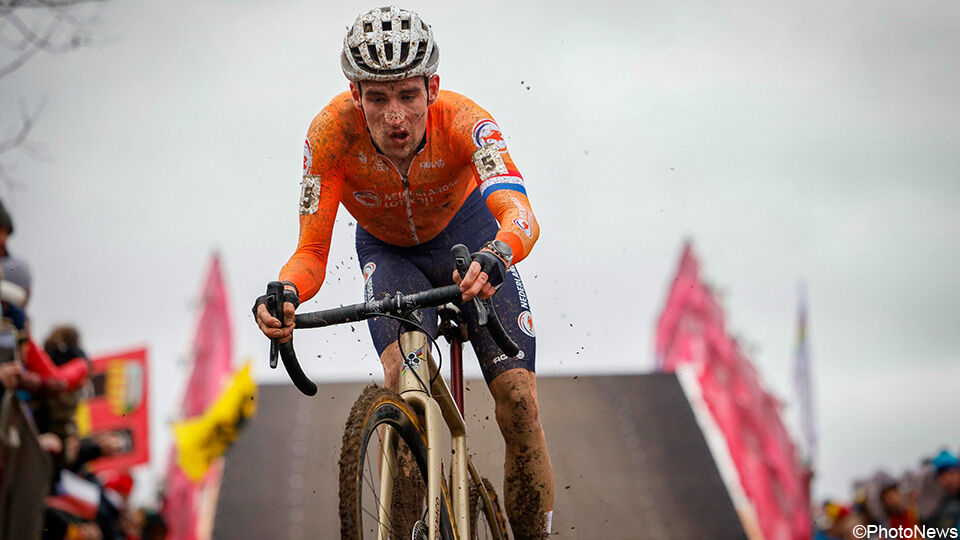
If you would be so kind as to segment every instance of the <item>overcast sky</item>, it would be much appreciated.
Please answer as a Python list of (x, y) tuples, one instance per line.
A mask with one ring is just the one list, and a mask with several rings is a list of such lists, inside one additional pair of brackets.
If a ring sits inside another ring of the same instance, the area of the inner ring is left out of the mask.
[[(721, 290), (730, 327), (752, 346), (753, 358), (767, 385), (790, 405), (798, 280), (808, 282), (809, 329), (821, 438), (816, 494), (848, 497), (850, 481), (880, 466), (897, 473), (943, 446), (960, 444), (960, 279), (960, 69), (960, 2), (807, 1), (803, 2), (619, 2), (483, 3), (409, 2), (433, 28), (441, 49), (441, 86), (465, 94), (495, 115), (524, 178), (543, 233), (531, 256), (520, 265), (532, 303), (538, 336), (539, 375), (641, 372), (653, 366), (653, 330), (685, 238), (693, 238), (707, 278)], [(284, 380), (266, 365), (266, 345), (248, 309), (295, 248), (302, 144), (310, 119), (347, 84), (338, 67), (342, 36), (360, 9), (351, 3), (220, 1), (123, 1), (83, 9), (101, 16), (96, 45), (65, 55), (41, 55), (1, 82), (0, 131), (13, 132), (20, 98), (35, 106), (44, 95), (49, 101), (31, 137), (52, 157), (47, 163), (14, 151), (2, 161), (22, 189), (0, 186), (0, 193), (17, 225), (9, 246), (32, 263), (35, 281), (31, 312), (39, 339), (56, 323), (76, 322), (92, 355), (143, 343), (150, 347), (155, 467), (159, 476), (169, 447), (166, 427), (181, 399), (200, 283), (213, 250), (221, 252), (233, 307), (237, 360), (252, 358), (260, 382)], [(377, 379), (380, 367), (364, 325), (297, 337), (306, 370), (315, 380)], [(340, 209), (326, 284), (305, 310), (361, 301), (361, 275), (354, 256), (352, 218)]]

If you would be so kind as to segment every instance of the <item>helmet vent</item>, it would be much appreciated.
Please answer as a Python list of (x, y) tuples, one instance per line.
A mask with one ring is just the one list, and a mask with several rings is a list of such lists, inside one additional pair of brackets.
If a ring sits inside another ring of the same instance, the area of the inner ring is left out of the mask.
[(341, 58), (341, 66), (348, 79), (355, 82), (368, 80), (383, 81), (398, 80), (415, 76), (431, 76), (436, 72), (439, 56), (439, 50), (434, 40), (431, 28), (414, 12), (392, 6), (371, 10), (360, 15), (345, 37)]

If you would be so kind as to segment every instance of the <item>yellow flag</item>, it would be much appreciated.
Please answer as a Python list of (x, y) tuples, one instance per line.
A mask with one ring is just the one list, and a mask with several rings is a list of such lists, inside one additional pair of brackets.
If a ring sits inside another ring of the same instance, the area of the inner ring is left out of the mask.
[(198, 481), (204, 476), (214, 459), (223, 455), (228, 447), (236, 440), (242, 423), (255, 415), (257, 387), (250, 375), (250, 363), (234, 375), (230, 383), (217, 399), (202, 415), (180, 421), (174, 425), (175, 441), (178, 452), (178, 464), (191, 480)]

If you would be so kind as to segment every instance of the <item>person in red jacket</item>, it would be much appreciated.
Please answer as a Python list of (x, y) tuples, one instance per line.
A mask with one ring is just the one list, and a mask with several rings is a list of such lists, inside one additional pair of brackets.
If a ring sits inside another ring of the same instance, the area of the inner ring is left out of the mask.
[(84, 357), (76, 357), (58, 367), (44, 350), (36, 345), (34, 341), (28, 337), (26, 342), (21, 349), (24, 366), (29, 370), (39, 375), (45, 387), (51, 390), (61, 390), (72, 391), (78, 389), (86, 380), (89, 374), (89, 363)]

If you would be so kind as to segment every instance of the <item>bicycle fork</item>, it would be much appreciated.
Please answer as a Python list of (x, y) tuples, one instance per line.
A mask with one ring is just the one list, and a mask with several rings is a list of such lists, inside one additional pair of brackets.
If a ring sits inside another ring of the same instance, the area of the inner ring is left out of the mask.
[[(437, 373), (437, 367), (430, 352), (426, 336), (418, 331), (407, 331), (400, 336), (401, 351), (405, 354), (405, 360), (399, 383), (399, 393), (414, 411), (423, 416), (425, 423), (424, 429), (427, 443), (427, 467), (429, 472), (427, 482), (427, 512), (428, 540), (440, 540), (440, 515), (443, 502), (443, 477), (440, 473), (443, 453), (439, 443), (445, 428), (451, 432), (452, 460), (452, 513), (450, 517), (455, 536), (459, 538), (469, 538), (469, 496), (468, 475), (468, 464), (465, 423), (442, 377), (437, 376), (429, 395), (424, 389), (424, 384), (429, 387), (432, 376)], [(396, 459), (392, 450), (395, 437), (394, 429), (386, 428), (382, 446), (380, 474), (380, 498), (378, 540), (388, 540), (394, 480), (391, 471), (396, 470)]]

